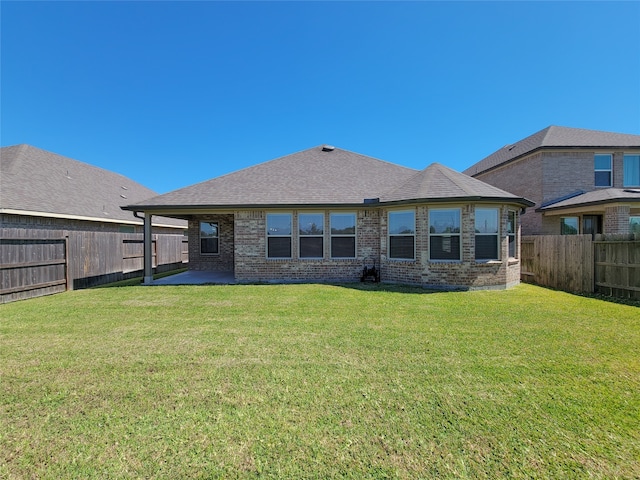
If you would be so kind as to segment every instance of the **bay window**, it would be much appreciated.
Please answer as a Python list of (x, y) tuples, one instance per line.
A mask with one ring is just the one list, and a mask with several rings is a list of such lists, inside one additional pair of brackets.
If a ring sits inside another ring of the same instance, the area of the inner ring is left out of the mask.
[(461, 252), (461, 210), (458, 208), (451, 208), (447, 209), (429, 209), (429, 248), (430, 260), (460, 260)]
[(415, 211), (399, 211), (397, 212), (389, 212), (388, 219), (389, 247), (389, 258), (396, 259), (402, 259), (415, 260)]
[(499, 208), (476, 208), (475, 213), (475, 259), (482, 261), (499, 259)]

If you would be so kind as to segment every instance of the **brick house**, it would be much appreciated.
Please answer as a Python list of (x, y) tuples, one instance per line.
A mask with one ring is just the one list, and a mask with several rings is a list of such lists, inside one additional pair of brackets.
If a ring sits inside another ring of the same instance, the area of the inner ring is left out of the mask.
[[(236, 282), (302, 282), (359, 281), (365, 267), (376, 266), (381, 281), (403, 283), (442, 288), (505, 288), (520, 282), (519, 246), (519, 216), (532, 202), (437, 164), (419, 171), (329, 146), (320, 146), (296, 153), (149, 199), (123, 208), (144, 214), (148, 223), (155, 214), (188, 220), (189, 269), (233, 272)], [(148, 267), (145, 280), (151, 280), (151, 271)]]
[(536, 209), (529, 209), (522, 218), (522, 235), (549, 234), (607, 234), (640, 232), (640, 136), (554, 126), (550, 126), (518, 142), (505, 146), (464, 171), (468, 175), (535, 202)]

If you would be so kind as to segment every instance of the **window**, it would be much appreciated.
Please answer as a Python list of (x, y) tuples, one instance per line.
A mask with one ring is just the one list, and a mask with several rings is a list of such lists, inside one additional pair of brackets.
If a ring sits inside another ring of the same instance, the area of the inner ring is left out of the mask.
[(507, 225), (508, 247), (508, 254), (510, 258), (517, 258), (517, 212), (513, 211), (509, 211), (508, 214)]
[(122, 233), (135, 233), (135, 228), (134, 226), (126, 225), (120, 225), (119, 228), (119, 232)]
[(321, 213), (305, 213), (299, 215), (298, 219), (299, 235), (299, 254), (300, 258), (321, 258), (324, 256), (323, 243), (324, 221), (324, 215)]
[(640, 216), (631, 216), (630, 219), (630, 227), (629, 229), (630, 233), (640, 234)]
[(331, 213), (330, 218), (331, 246), (331, 258), (356, 258), (356, 215), (352, 213)]
[(597, 154), (594, 156), (595, 176), (595, 187), (612, 187), (612, 154)]
[(561, 235), (577, 235), (579, 232), (578, 224), (579, 226), (579, 221), (578, 217), (561, 217)]
[(431, 260), (460, 260), (460, 235), (461, 213), (460, 209), (431, 209), (429, 212), (429, 248)]
[(415, 211), (400, 211), (398, 212), (389, 212), (388, 220), (389, 238), (389, 258), (396, 259), (415, 259)]
[(292, 214), (267, 214), (267, 258), (291, 258), (292, 253)]
[(628, 187), (636, 187), (640, 186), (640, 154), (636, 154), (632, 155), (624, 155), (623, 160), (623, 186)]
[(475, 258), (482, 261), (489, 260), (495, 260), (499, 258), (499, 209), (495, 208), (476, 208), (475, 213)]
[(219, 231), (218, 224), (214, 222), (201, 221), (200, 224), (200, 253), (204, 255), (213, 254), (219, 254)]

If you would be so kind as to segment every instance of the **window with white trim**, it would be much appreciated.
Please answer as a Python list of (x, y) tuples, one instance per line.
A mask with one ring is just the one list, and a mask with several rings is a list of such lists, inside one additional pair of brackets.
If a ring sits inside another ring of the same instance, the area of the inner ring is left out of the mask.
[(518, 258), (517, 245), (517, 211), (508, 211), (507, 225), (508, 247), (508, 254), (510, 258)]
[(595, 178), (594, 183), (596, 187), (612, 187), (612, 154), (596, 154), (594, 157), (594, 164)]
[(267, 258), (291, 258), (292, 254), (292, 215), (288, 213), (269, 213), (267, 216)]
[(640, 187), (640, 154), (625, 154), (623, 157), (623, 187)]
[(389, 258), (396, 259), (415, 260), (415, 211), (393, 211), (389, 212), (388, 217), (389, 253)]
[(475, 208), (475, 259), (479, 261), (499, 260), (499, 208)]
[(200, 251), (201, 255), (214, 255), (219, 253), (219, 230), (217, 222), (200, 221)]
[(324, 214), (320, 213), (300, 213), (298, 217), (299, 247), (299, 258), (322, 258), (324, 255), (324, 247), (323, 243), (324, 237)]
[(461, 210), (458, 208), (451, 208), (447, 209), (429, 209), (429, 250), (430, 260), (460, 260), (461, 256)]
[(330, 236), (331, 258), (356, 258), (356, 213), (330, 213)]

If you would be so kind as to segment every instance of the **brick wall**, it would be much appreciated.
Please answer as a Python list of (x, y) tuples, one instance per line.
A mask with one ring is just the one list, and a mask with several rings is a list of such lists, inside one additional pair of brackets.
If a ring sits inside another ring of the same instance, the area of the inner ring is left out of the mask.
[[(433, 262), (429, 260), (428, 205), (401, 208), (416, 210), (416, 259), (412, 261), (388, 259), (388, 228), (387, 223), (389, 208), (368, 208), (355, 211), (357, 220), (356, 259), (330, 259), (330, 210), (323, 211), (325, 220), (324, 259), (300, 259), (297, 230), (297, 218), (302, 211), (290, 210), (293, 222), (292, 259), (268, 259), (266, 253), (266, 211), (240, 210), (228, 215), (211, 215), (200, 217), (189, 222), (190, 268), (206, 270), (234, 270), (237, 282), (350, 282), (359, 281), (363, 266), (374, 260), (381, 271), (382, 281), (445, 288), (503, 288), (519, 283), (520, 264), (518, 260), (508, 260), (508, 237), (500, 235), (501, 261), (475, 262), (475, 205), (450, 205), (462, 210), (462, 260), (451, 262)], [(218, 221), (220, 230), (220, 254), (216, 256), (199, 256), (199, 220)], [(506, 232), (508, 205), (501, 205), (501, 232)]]
[[(234, 267), (234, 216), (230, 214), (225, 215), (206, 215), (193, 219), (188, 222), (189, 250), (189, 268), (193, 270), (224, 271), (233, 271)], [(200, 253), (200, 221), (214, 222), (218, 223), (219, 235), (219, 254), (206, 254), (204, 255)]]
[(629, 234), (629, 227), (630, 207), (627, 205), (606, 207), (604, 219), (604, 234)]

